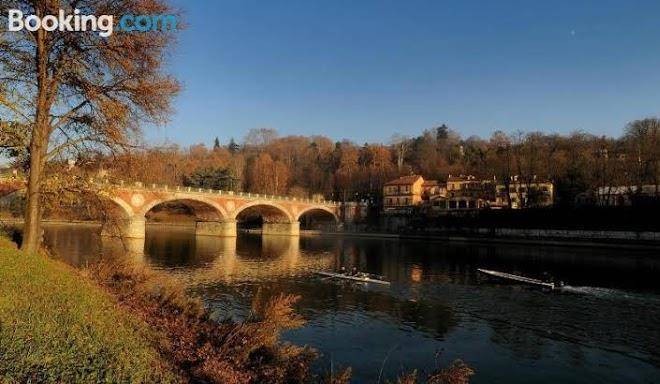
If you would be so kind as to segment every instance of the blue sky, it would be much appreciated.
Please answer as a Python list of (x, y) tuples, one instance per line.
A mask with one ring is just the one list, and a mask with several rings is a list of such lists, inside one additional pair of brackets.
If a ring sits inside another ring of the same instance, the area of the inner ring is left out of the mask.
[(394, 133), (412, 135), (445, 122), (466, 137), (475, 134), (486, 138), (495, 130), (512, 132), (517, 130), (567, 133), (579, 129), (598, 134), (619, 135), (627, 121), (637, 118), (660, 115), (660, 1), (384, 1), (305, 0), (295, 1), (239, 0), (225, 1), (174, 1), (183, 11), (187, 29), (178, 33), (180, 40), (170, 68), (185, 88), (175, 103), (176, 113), (168, 126), (147, 129), (147, 138), (157, 142), (167, 140), (186, 145), (202, 142), (210, 144), (217, 135), (223, 143), (233, 137), (240, 140), (250, 128), (275, 128), (282, 134), (322, 134), (335, 139), (347, 138), (357, 142), (386, 141)]

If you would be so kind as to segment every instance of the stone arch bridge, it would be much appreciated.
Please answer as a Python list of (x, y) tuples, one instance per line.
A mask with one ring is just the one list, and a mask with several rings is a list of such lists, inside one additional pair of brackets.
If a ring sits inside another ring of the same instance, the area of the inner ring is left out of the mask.
[(103, 193), (108, 200), (112, 201), (121, 213), (121, 217), (109, 223), (104, 223), (103, 234), (108, 235), (117, 235), (128, 238), (145, 238), (146, 215), (155, 207), (167, 203), (178, 202), (192, 208), (196, 218), (196, 234), (218, 236), (232, 237), (237, 235), (237, 218), (248, 212), (263, 219), (262, 234), (298, 236), (301, 216), (308, 214), (324, 215), (332, 219), (336, 225), (340, 226), (340, 203), (331, 201), (304, 199), (291, 197), (226, 191), (188, 187), (173, 187), (135, 183), (129, 184), (112, 185), (104, 189)]

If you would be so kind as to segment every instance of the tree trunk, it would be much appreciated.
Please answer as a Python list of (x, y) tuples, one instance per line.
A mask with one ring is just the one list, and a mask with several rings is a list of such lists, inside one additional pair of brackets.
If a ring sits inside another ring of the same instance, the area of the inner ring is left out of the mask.
[(25, 209), (25, 222), (23, 232), (23, 240), (21, 248), (25, 251), (31, 253), (36, 252), (39, 248), (41, 237), (41, 182), (40, 178), (42, 173), (41, 158), (39, 155), (40, 149), (36, 143), (36, 140), (33, 139), (30, 146), (30, 169), (28, 183), (27, 199)]
[(48, 61), (45, 32), (42, 28), (37, 31), (36, 42), (37, 83), (38, 89), (36, 104), (35, 123), (32, 133), (29, 152), (30, 160), (30, 165), (25, 212), (25, 222), (21, 249), (30, 253), (36, 252), (39, 248), (41, 239), (41, 186), (50, 132), (49, 115), (50, 105), (48, 88), (49, 84), (47, 67)]

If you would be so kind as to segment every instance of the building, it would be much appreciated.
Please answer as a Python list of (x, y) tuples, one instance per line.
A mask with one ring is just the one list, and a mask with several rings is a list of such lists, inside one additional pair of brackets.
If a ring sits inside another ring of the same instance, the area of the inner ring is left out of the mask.
[(492, 189), (492, 182), (487, 181), (477, 180), (473, 175), (463, 175), (455, 176), (449, 175), (447, 181), (447, 187), (446, 198), (447, 202), (446, 206), (448, 210), (469, 209), (480, 209), (488, 207)]
[(507, 186), (502, 183), (497, 183), (495, 198), (489, 206), (493, 209), (497, 209), (508, 208), (510, 199), (511, 205), (510, 209), (533, 208), (552, 206), (554, 202), (554, 186), (552, 182), (539, 180), (535, 177), (528, 183), (523, 181), (517, 176), (512, 176), (509, 182), (507, 194)]
[(401, 177), (386, 184), (383, 189), (383, 204), (385, 212), (410, 212), (412, 207), (422, 205), (433, 212), (473, 210), (484, 209), (498, 209), (509, 208), (509, 201), (512, 209), (531, 208), (551, 206), (554, 202), (554, 185), (549, 181), (542, 181), (533, 176), (532, 182), (526, 182), (517, 176), (511, 176), (508, 185), (498, 181), (494, 176), (493, 179), (481, 180), (471, 175), (449, 175), (445, 184), (434, 180), (424, 180), (423, 176), (415, 175)]
[(640, 200), (659, 199), (660, 197), (660, 185), (652, 185), (635, 186), (604, 186), (597, 188), (595, 198), (597, 205), (604, 206), (631, 206), (635, 200), (640, 201)]
[(413, 207), (422, 203), (422, 196), (424, 192), (424, 180), (422, 176), (418, 175), (400, 177), (385, 184), (383, 188), (383, 210), (386, 212), (401, 212), (409, 210)]
[(433, 196), (442, 195), (446, 195), (446, 184), (440, 183), (436, 180), (424, 180), (422, 187), (422, 200), (427, 201)]

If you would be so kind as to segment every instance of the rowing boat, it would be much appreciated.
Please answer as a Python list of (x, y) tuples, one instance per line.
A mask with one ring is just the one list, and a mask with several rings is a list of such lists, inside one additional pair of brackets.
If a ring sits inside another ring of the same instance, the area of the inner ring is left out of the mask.
[(321, 271), (317, 271), (316, 274), (332, 278), (344, 279), (349, 280), (362, 282), (369, 283), (374, 283), (388, 285), (390, 284), (390, 282), (374, 278), (367, 275), (352, 275), (337, 273)]
[(547, 288), (554, 289), (555, 288), (555, 284), (551, 282), (545, 282), (541, 280), (518, 275), (512, 274), (491, 270), (481, 269), (476, 270), (487, 275), (507, 280), (509, 280), (527, 284), (539, 286)]

